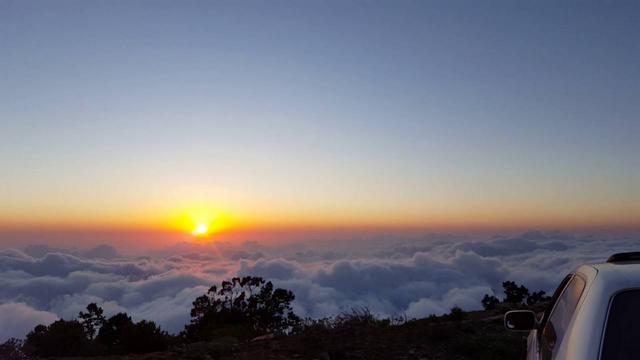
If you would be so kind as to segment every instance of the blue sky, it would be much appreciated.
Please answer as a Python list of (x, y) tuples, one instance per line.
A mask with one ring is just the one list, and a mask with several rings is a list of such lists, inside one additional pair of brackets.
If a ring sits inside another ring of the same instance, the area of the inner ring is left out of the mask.
[(128, 223), (129, 219), (164, 219), (177, 208), (205, 206), (262, 224), (448, 225), (562, 225), (635, 226), (640, 212), (640, 141), (640, 66), (640, 4), (633, 2), (580, 2), (350, 1), (346, 2), (162, 1), (0, 1), (0, 192), (0, 224), (55, 223)]

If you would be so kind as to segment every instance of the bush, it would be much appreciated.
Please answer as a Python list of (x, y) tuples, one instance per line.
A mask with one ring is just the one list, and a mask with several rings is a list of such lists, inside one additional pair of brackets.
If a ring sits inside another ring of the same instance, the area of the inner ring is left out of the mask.
[(107, 354), (147, 353), (148, 352), (161, 351), (167, 349), (171, 339), (169, 335), (158, 327), (154, 322), (143, 320), (135, 324), (126, 313), (118, 313), (105, 321), (103, 325), (100, 329), (95, 341), (103, 346)]
[(194, 300), (191, 312), (191, 322), (185, 328), (181, 335), (187, 342), (201, 341), (223, 336), (233, 336), (241, 338), (252, 337), (268, 333), (285, 333), (291, 331), (301, 320), (294, 314), (290, 304), (295, 298), (293, 292), (282, 289), (274, 289), (273, 284), (261, 278), (248, 276), (241, 278), (236, 277), (230, 280), (222, 282), (220, 287), (214, 286), (210, 288), (208, 292)]
[(131, 318), (125, 313), (119, 313), (106, 320), (100, 329), (96, 338), (96, 342), (104, 346), (106, 353), (113, 354), (122, 354), (126, 352), (124, 341), (127, 342), (126, 335), (129, 330), (134, 324)]
[[(505, 295), (503, 303), (508, 306), (500, 306), (501, 309), (516, 308), (520, 308), (524, 304), (530, 307), (532, 307), (538, 304), (543, 304), (548, 302), (552, 299), (544, 293), (546, 292), (541, 290), (531, 293), (530, 294), (527, 288), (512, 281), (506, 281), (502, 283)], [(493, 310), (501, 303), (499, 299), (492, 295), (485, 294), (481, 302), (485, 310)]]
[(136, 323), (126, 332), (124, 334), (123, 345), (124, 343), (125, 353), (146, 353), (166, 350), (171, 343), (172, 338), (152, 321), (142, 320), (140, 322)]
[(60, 320), (53, 322), (50, 326), (40, 325), (36, 326), (33, 331), (27, 334), (24, 346), (25, 351), (30, 354), (43, 357), (60, 356), (75, 356), (90, 355), (92, 350), (90, 341), (86, 335), (84, 326), (79, 322), (75, 320), (69, 321)]
[(552, 298), (548, 296), (546, 296), (546, 292), (541, 290), (541, 291), (534, 292), (528, 297), (527, 298), (526, 303), (530, 306), (532, 306), (541, 303), (549, 302)]
[(506, 281), (502, 284), (504, 289), (505, 297), (504, 302), (516, 305), (517, 304), (522, 304), (529, 295), (529, 290), (522, 285), (518, 286), (515, 282), (511, 281)]
[(436, 323), (440, 321), (440, 317), (434, 314), (430, 314), (427, 318), (427, 321), (434, 323)]
[(74, 320), (70, 321), (59, 320), (48, 326), (38, 325), (27, 336), (23, 349), (29, 354), (41, 357), (64, 356), (87, 356), (103, 354), (112, 355), (161, 351), (167, 349), (173, 338), (161, 329), (153, 322), (143, 320), (135, 324), (126, 313), (119, 313), (108, 319), (104, 318), (102, 309), (92, 302), (87, 307), (88, 313), (79, 312), (80, 321)]
[(467, 318), (468, 314), (459, 307), (458, 306), (454, 306), (450, 311), (449, 315), (448, 313), (448, 318), (453, 321), (457, 321), (456, 322), (464, 320)]
[(492, 310), (496, 308), (496, 307), (500, 302), (500, 300), (496, 297), (492, 295), (487, 294), (486, 293), (481, 301), (481, 302), (485, 310)]
[(0, 345), (0, 359), (7, 360), (27, 360), (30, 358), (22, 351), (23, 343), (21, 340), (14, 338), (10, 338), (4, 343)]
[(383, 324), (384, 320), (377, 319), (370, 311), (368, 308), (364, 307), (362, 308), (352, 308), (350, 312), (344, 312), (338, 315), (331, 321), (332, 327), (337, 328), (344, 327), (342, 328), (352, 327), (364, 327)]

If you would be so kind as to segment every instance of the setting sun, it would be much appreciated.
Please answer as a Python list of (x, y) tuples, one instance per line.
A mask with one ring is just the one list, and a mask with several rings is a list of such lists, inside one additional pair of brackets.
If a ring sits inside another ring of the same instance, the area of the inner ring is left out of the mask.
[(202, 236), (204, 236), (208, 234), (208, 228), (207, 224), (198, 224), (194, 230), (193, 230), (192, 234), (197, 237)]
[(211, 237), (229, 229), (231, 224), (228, 214), (218, 209), (203, 205), (192, 205), (176, 211), (169, 223), (171, 228), (184, 234), (189, 234), (196, 242), (208, 241)]

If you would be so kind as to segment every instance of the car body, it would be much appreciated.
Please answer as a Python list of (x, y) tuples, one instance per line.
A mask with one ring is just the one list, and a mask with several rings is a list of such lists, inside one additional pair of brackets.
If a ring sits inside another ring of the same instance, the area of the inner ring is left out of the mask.
[(505, 316), (505, 328), (515, 331), (530, 331), (527, 341), (527, 359), (532, 360), (566, 359), (577, 360), (585, 360), (640, 359), (640, 252), (615, 254), (605, 263), (580, 266), (565, 277), (554, 293), (550, 304), (542, 317), (527, 310), (510, 311)]

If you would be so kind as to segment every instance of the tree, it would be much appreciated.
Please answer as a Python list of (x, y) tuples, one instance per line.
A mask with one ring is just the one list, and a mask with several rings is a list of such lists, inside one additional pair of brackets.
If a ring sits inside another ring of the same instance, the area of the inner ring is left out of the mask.
[(98, 307), (96, 303), (91, 303), (86, 306), (87, 313), (80, 311), (78, 316), (89, 338), (89, 339), (93, 340), (96, 334), (98, 328), (102, 326), (105, 320), (103, 313), (103, 308)]
[(531, 306), (540, 303), (548, 302), (552, 299), (548, 296), (546, 296), (546, 292), (541, 290), (540, 291), (534, 292), (529, 296), (527, 297), (526, 302), (527, 304)]
[(70, 321), (62, 320), (57, 320), (48, 326), (42, 325), (37, 325), (34, 330), (28, 333), (24, 345), (25, 352), (34, 355), (43, 357), (62, 356), (75, 356), (90, 355), (92, 351), (90, 341), (87, 336), (84, 326), (79, 322), (75, 320)]
[(125, 336), (125, 333), (129, 327), (133, 326), (133, 322), (130, 316), (125, 313), (119, 313), (114, 315), (105, 321), (100, 329), (96, 338), (96, 342), (104, 346), (108, 354), (121, 354), (125, 353), (124, 345), (122, 343)]
[(507, 303), (514, 304), (514, 305), (523, 303), (523, 302), (529, 295), (529, 290), (522, 285), (518, 286), (515, 282), (511, 281), (506, 281), (502, 284), (504, 289), (505, 297), (504, 301)]
[(104, 321), (103, 325), (100, 329), (96, 338), (96, 342), (103, 346), (106, 353), (111, 354), (143, 353), (166, 350), (170, 341), (170, 336), (159, 328), (154, 322), (143, 320), (137, 323), (133, 322), (130, 316), (125, 313), (119, 313)]
[(140, 322), (136, 323), (124, 333), (124, 338), (122, 342), (124, 346), (126, 353), (136, 353), (138, 354), (166, 350), (171, 342), (171, 336), (164, 331), (152, 321), (142, 320)]
[(214, 337), (226, 335), (234, 335), (238, 337), (254, 336), (267, 333), (282, 333), (290, 330), (301, 321), (294, 313), (290, 304), (295, 298), (293, 292), (283, 289), (274, 289), (273, 284), (259, 277), (248, 277), (235, 277), (228, 281), (223, 281), (220, 287), (212, 286), (207, 293), (197, 298), (193, 303), (193, 307), (191, 311), (191, 321), (182, 333), (187, 341), (209, 340)]
[(496, 297), (492, 295), (487, 294), (486, 293), (481, 301), (481, 302), (485, 310), (492, 310), (496, 308), (496, 307), (500, 302), (500, 300)]

